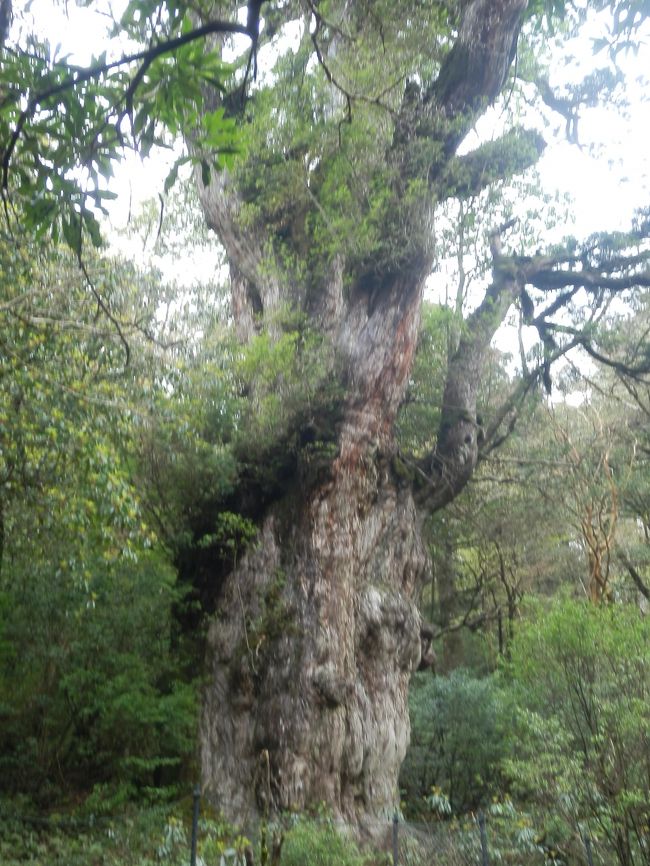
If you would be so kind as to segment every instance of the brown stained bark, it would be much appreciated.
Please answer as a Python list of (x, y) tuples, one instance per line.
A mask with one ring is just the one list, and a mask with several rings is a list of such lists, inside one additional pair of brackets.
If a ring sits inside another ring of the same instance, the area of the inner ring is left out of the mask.
[(608, 456), (604, 455), (602, 463), (603, 473), (608, 485), (608, 493), (596, 501), (585, 503), (580, 526), (586, 551), (589, 578), (588, 593), (590, 601), (596, 605), (612, 599), (612, 589), (609, 581), (612, 550), (614, 546), (619, 513), (618, 492), (609, 463)]
[[(259, 546), (243, 560), (209, 636), (213, 667), (203, 720), (202, 770), (211, 792), (231, 814), (242, 817), (256, 811), (299, 809), (322, 802), (353, 821), (389, 811), (397, 805), (396, 778), (408, 741), (407, 689), (410, 675), (420, 661), (419, 616), (412, 598), (427, 565), (421, 541), (410, 531), (416, 517), (408, 490), (395, 490), (387, 463), (364, 455), (353, 466), (349, 461), (337, 460), (328, 483), (278, 509), (266, 519)], [(265, 623), (265, 600), (275, 583), (281, 588), (281, 611), (275, 610), (276, 624)]]
[[(409, 739), (407, 700), (409, 678), (421, 661), (420, 619), (415, 600), (429, 569), (410, 482), (394, 472), (393, 424), (406, 388), (416, 346), (423, 287), (432, 263), (431, 237), (423, 230), (421, 243), (409, 238), (408, 255), (396, 251), (396, 266), (379, 272), (352, 270), (343, 252), (322, 266), (319, 286), (303, 287), (273, 258), (271, 238), (258, 231), (254, 236), (240, 224), (237, 191), (224, 175), (199, 191), (208, 222), (218, 233), (230, 258), (234, 309), (244, 339), (286, 300), (304, 310), (332, 342), (347, 394), (338, 431), (337, 455), (325, 476), (308, 485), (299, 476), (284, 497), (267, 508), (258, 539), (226, 580), (208, 639), (209, 676), (201, 725), (201, 759), (204, 787), (218, 805), (233, 819), (324, 803), (334, 812), (362, 825), (398, 806), (397, 776)], [(441, 70), (439, 84), (420, 99), (418, 110), (427, 123), (409, 126), (410, 135), (430, 134), (432, 116), (447, 160), (452, 160), (456, 142), (474, 119), (476, 108), (493, 100), (504, 82), (525, 0), (470, 0), (465, 6), (458, 44)], [(430, 479), (422, 505), (439, 507), (464, 486), (476, 462), (476, 396), (485, 350), (517, 289), (516, 280), (496, 271), (492, 293), (473, 318), (450, 365), (438, 458), (446, 469)], [(444, 164), (425, 174), (432, 183), (431, 200), (447, 193), (431, 179), (444, 177)], [(393, 151), (386, 157), (411, 177), (412, 165)], [(428, 214), (421, 204), (413, 219), (428, 225)]]
[(337, 456), (326, 480), (307, 490), (298, 482), (285, 499), (271, 508), (263, 523), (258, 545), (246, 555), (228, 582), (209, 636), (211, 684), (207, 691), (202, 724), (202, 774), (211, 796), (233, 817), (303, 808), (323, 802), (336, 813), (361, 824), (371, 816), (390, 814), (398, 804), (397, 777), (408, 743), (408, 682), (421, 661), (420, 618), (415, 601), (429, 564), (417, 527), (418, 521), (410, 488), (394, 476), (390, 456), (392, 424), (406, 385), (417, 337), (423, 275), (413, 288), (398, 281), (370, 313), (362, 296), (351, 304), (336, 336), (340, 356), (348, 358), (349, 396), (340, 432)]
[(620, 505), (619, 500), (619, 489), (610, 464), (609, 453), (607, 445), (594, 464), (590, 464), (589, 457), (598, 454), (598, 446), (591, 445), (586, 449), (578, 450), (571, 440), (566, 430), (559, 428), (557, 434), (568, 450), (568, 464), (571, 476), (571, 501), (569, 505), (581, 536), (587, 564), (587, 578), (585, 590), (590, 602), (598, 605), (612, 600), (613, 594), (610, 578), (610, 568), (613, 553), (615, 549)]

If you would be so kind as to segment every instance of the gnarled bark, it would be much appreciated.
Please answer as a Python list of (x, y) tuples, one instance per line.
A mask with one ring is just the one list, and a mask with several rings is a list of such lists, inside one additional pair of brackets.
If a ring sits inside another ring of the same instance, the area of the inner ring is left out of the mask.
[[(526, 0), (472, 1), (465, 4), (457, 41), (435, 82), (421, 94), (409, 92), (410, 123), (399, 124), (385, 160), (393, 169), (395, 205), (413, 176), (414, 162), (404, 155), (417, 139), (437, 136), (434, 163), (418, 167), (431, 195), (418, 200), (407, 224), (421, 226), (416, 238), (409, 236), (382, 270), (350, 262), (343, 251), (308, 272), (320, 274), (318, 286), (301, 286), (273, 255), (273, 236), (251, 235), (238, 221), (238, 192), (224, 175), (200, 192), (206, 216), (224, 244), (231, 263), (233, 306), (244, 338), (271, 315), (281, 296), (302, 308), (331, 340), (346, 393), (337, 437), (337, 454), (325, 476), (307, 485), (299, 475), (284, 497), (267, 508), (257, 540), (226, 580), (208, 639), (209, 676), (202, 720), (202, 774), (207, 791), (228, 814), (240, 820), (252, 812), (298, 809), (323, 802), (336, 813), (358, 822), (392, 811), (398, 803), (397, 776), (409, 739), (407, 696), (409, 677), (421, 661), (421, 621), (415, 602), (428, 565), (410, 480), (394, 470), (393, 424), (406, 388), (416, 346), (423, 286), (432, 264), (432, 240), (428, 227), (434, 201), (449, 194), (448, 170), (457, 144), (480, 109), (495, 97), (503, 86)], [(476, 462), (476, 395), (483, 355), (497, 322), (514, 298), (515, 280), (496, 279), (492, 297), (476, 315), (449, 373), (439, 451), (446, 470), (430, 480), (438, 506), (463, 487)]]
[(408, 742), (407, 694), (409, 677), (420, 661), (419, 616), (413, 597), (428, 563), (420, 539), (411, 531), (416, 519), (409, 491), (395, 483), (388, 461), (379, 453), (363, 453), (354, 446), (354, 457), (336, 459), (329, 481), (274, 508), (265, 521), (258, 546), (247, 554), (230, 583), (209, 636), (212, 677), (204, 708), (202, 738), (202, 776), (223, 807), (239, 818), (258, 810), (294, 810), (321, 803), (352, 820), (389, 812), (397, 805), (395, 782)]
[(417, 529), (418, 522), (410, 486), (393, 469), (392, 425), (407, 383), (417, 338), (424, 271), (412, 283), (397, 278), (369, 313), (367, 296), (361, 291), (348, 305), (335, 336), (339, 358), (346, 358), (348, 397), (340, 426), (337, 455), (325, 478), (306, 488), (299, 477), (284, 498), (269, 508), (257, 541), (229, 578), (207, 641), (211, 677), (205, 700), (202, 727), (202, 772), (209, 792), (228, 813), (239, 819), (254, 812), (299, 809), (322, 802), (351, 820), (362, 823), (367, 816), (390, 813), (397, 804), (396, 778), (408, 743), (408, 681), (421, 660), (420, 619), (416, 604), (418, 590), (426, 575), (427, 557)]

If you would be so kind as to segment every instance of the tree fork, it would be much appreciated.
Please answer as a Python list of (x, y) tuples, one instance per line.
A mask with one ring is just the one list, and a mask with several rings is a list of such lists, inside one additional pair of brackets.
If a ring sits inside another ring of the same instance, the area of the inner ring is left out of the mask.
[[(391, 187), (392, 196), (408, 188), (415, 168), (398, 150), (416, 139), (436, 136), (436, 165), (420, 165), (421, 181), (429, 187), (429, 204), (420, 196), (406, 225), (422, 224), (416, 237), (406, 237), (379, 271), (370, 261), (364, 271), (342, 248), (306, 272), (319, 274), (319, 283), (306, 293), (275, 250), (272, 228), (259, 224), (252, 230), (241, 218), (242, 199), (234, 178), (223, 175), (199, 189), (207, 220), (220, 236), (231, 263), (234, 308), (243, 339), (268, 322), (281, 303), (296, 304), (331, 341), (346, 390), (339, 427), (337, 455), (327, 476), (308, 487), (301, 485), (270, 506), (261, 523), (258, 542), (248, 550), (227, 579), (208, 638), (208, 677), (201, 726), (202, 775), (209, 795), (233, 818), (325, 803), (333, 812), (370, 829), (373, 818), (391, 815), (399, 802), (397, 776), (409, 741), (408, 686), (412, 672), (420, 665), (428, 632), (422, 627), (416, 601), (429, 567), (409, 478), (395, 470), (393, 425), (408, 383), (416, 346), (423, 289), (433, 259), (429, 223), (434, 201), (450, 195), (447, 171), (457, 145), (481, 109), (495, 98), (504, 83), (526, 4), (524, 0), (474, 1), (464, 5), (457, 43), (444, 61), (438, 78), (413, 105), (414, 116), (401, 143), (395, 138), (385, 152), (385, 165), (402, 176)], [(463, 402), (472, 417), (469, 422), (446, 415), (448, 452), (452, 456), (455, 430), (475, 421), (475, 395), (481, 373), (481, 354), (515, 293), (515, 281), (502, 274), (495, 282), (495, 298), (475, 318), (472, 336), (449, 374), (449, 411), (463, 376), (471, 377)], [(313, 219), (322, 219), (317, 188), (310, 197)], [(384, 211), (389, 222), (404, 202), (397, 198)], [(471, 58), (469, 65), (458, 62), (459, 55)], [(445, 496), (462, 488), (452, 484)]]

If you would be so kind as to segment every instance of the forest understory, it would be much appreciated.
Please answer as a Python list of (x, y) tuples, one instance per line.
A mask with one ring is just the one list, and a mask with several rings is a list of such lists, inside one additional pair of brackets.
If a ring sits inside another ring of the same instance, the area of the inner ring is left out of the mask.
[[(647, 109), (648, 0), (190, 0), (90, 0), (41, 12), (39, 3), (0, 2), (0, 864), (87, 866), (341, 866), (505, 864), (535, 866), (650, 866), (650, 219), (647, 150), (634, 131)], [(567, 165), (590, 165), (603, 231), (574, 223)], [(152, 170), (158, 176), (141, 202), (122, 190)]]

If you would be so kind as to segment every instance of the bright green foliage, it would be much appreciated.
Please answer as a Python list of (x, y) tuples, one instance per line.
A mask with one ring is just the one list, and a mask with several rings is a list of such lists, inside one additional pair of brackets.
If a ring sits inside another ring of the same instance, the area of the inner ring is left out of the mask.
[[(483, 863), (479, 814), (467, 813), (461, 816), (450, 816), (451, 809), (448, 802), (442, 793), (436, 790), (430, 798), (433, 814), (426, 824), (415, 824), (416, 832), (411, 836), (408, 826), (400, 839), (400, 862), (408, 866), (429, 866), (433, 863), (448, 866), (472, 866)], [(511, 866), (564, 866), (567, 861), (560, 859), (561, 855), (537, 830), (530, 815), (519, 810), (513, 802), (507, 797), (495, 798), (480, 811), (485, 822), (485, 832), (489, 863), (504, 864)], [(582, 865), (583, 861), (578, 854), (575, 860), (570, 862)], [(597, 856), (596, 863), (603, 862)]]
[[(180, 600), (173, 573), (154, 544), (133, 479), (133, 454), (143, 418), (130, 399), (135, 380), (143, 393), (146, 380), (142, 368), (124, 368), (124, 344), (97, 313), (97, 299), (65, 251), (40, 249), (23, 237), (23, 244), (1, 244), (0, 327), (0, 786), (6, 791), (25, 790), (46, 801), (95, 786), (96, 808), (105, 808), (135, 793), (177, 781), (182, 766), (193, 757), (196, 716), (195, 695), (175, 636), (171, 610)], [(105, 303), (118, 317), (129, 308), (138, 273), (119, 262), (98, 258), (88, 264)], [(143, 327), (149, 311), (145, 303), (141, 309)]]
[(449, 803), (449, 809), (458, 814), (479, 808), (498, 790), (500, 779), (500, 764), (506, 753), (505, 728), (505, 712), (498, 687), (493, 678), (477, 678), (462, 670), (457, 670), (445, 677), (424, 673), (415, 677), (410, 693), (411, 745), (401, 771), (400, 784), (410, 809), (417, 813), (439, 813), (442, 801)]
[[(432, 5), (423, 16), (418, 2), (374, 4), (371, 17), (361, 7), (349, 10), (350, 19), (341, 29), (356, 36), (337, 40), (336, 52), (326, 50), (332, 33), (317, 35), (328, 62), (328, 71), (314, 61), (314, 46), (309, 26), (304, 27), (301, 44), (278, 58), (272, 80), (252, 92), (247, 110), (254, 121), (247, 130), (247, 159), (236, 166), (236, 179), (245, 204), (242, 213), (251, 227), (261, 226), (271, 239), (276, 259), (298, 287), (318, 285), (326, 276), (326, 265), (341, 253), (351, 267), (350, 280), (357, 266), (379, 273), (415, 249), (427, 225), (412, 215), (431, 196), (421, 175), (438, 143), (419, 143), (406, 158), (414, 164), (406, 184), (400, 181), (393, 149), (394, 113), (400, 108), (405, 78), (419, 75), (426, 81), (445, 53), (455, 11)], [(332, 90), (330, 75), (351, 95), (349, 101)], [(322, 8), (320, 14), (336, 19), (340, 10)]]
[[(83, 285), (56, 245), (65, 243), (80, 255), (86, 237), (100, 245), (96, 213), (110, 197), (111, 166), (126, 145), (146, 153), (183, 133), (193, 144), (192, 155), (180, 157), (164, 185), (170, 189), (183, 162), (199, 166), (205, 184), (213, 168), (229, 165), (244, 200), (239, 216), (248, 229), (263, 227), (275, 254), (266, 261), (290, 296), (306, 309), (339, 252), (348, 262), (346, 280), (399, 268), (430, 241), (428, 176), (442, 156), (435, 129), (402, 145), (396, 123), (408, 88), (432, 80), (453, 40), (459, 5), (414, 1), (348, 5), (353, 39), (346, 38), (344, 21), (334, 51), (324, 21), (338, 10), (322, 2), (298, 49), (278, 58), (274, 79), (261, 77), (246, 103), (227, 95), (223, 104), (243, 111), (239, 128), (223, 108), (206, 110), (206, 87), (223, 92), (233, 72), (195, 29), (197, 20), (233, 12), (231, 4), (182, 3), (130, 0), (112, 35), (156, 47), (128, 58), (96, 57), (87, 71), (73, 67), (46, 43), (12, 46), (0, 69), (0, 183), (12, 229), (54, 245), (23, 248), (8, 234), (0, 247), (0, 727), (2, 784), (50, 796), (94, 785), (89, 804), (106, 812), (129, 796), (178, 779), (180, 765), (191, 758), (195, 702), (178, 622), (200, 638), (203, 614), (218, 595), (219, 581), (254, 537), (261, 512), (298, 480), (304, 488), (335, 454), (338, 392), (325, 384), (336, 377), (334, 357), (321, 338), (287, 308), (243, 349), (208, 328), (164, 366), (152, 353), (124, 371), (124, 361), (144, 330), (156, 337), (160, 295), (152, 279), (145, 303), (132, 289), (143, 277), (104, 258), (92, 259), (93, 285)], [(417, 795), (438, 784), (455, 811), (479, 806), (499, 783), (504, 714), (493, 682), (459, 674), (431, 682), (414, 696), (415, 765), (405, 771)], [(493, 487), (453, 552), (467, 598), (481, 600), (480, 616), (506, 614), (511, 626), (522, 594), (516, 570), (528, 540), (508, 509), (530, 523), (532, 510)], [(400, 430), (404, 446), (417, 455), (434, 449), (447, 356), (457, 347), (464, 296), (459, 290), (454, 316), (429, 309)], [(527, 749), (550, 738), (553, 761), (565, 761), (557, 780), (559, 800), (569, 795), (563, 779), (593, 773), (602, 752), (609, 773), (610, 751), (599, 727), (589, 747), (561, 720), (566, 694), (556, 706), (546, 694), (524, 717)], [(285, 855), (288, 863), (359, 863), (358, 852), (333, 830), (300, 823), (289, 833)], [(599, 822), (605, 837), (625, 814), (645, 822), (638, 779), (628, 775), (613, 807), (574, 793), (580, 814)], [(622, 719), (620, 761), (639, 760), (640, 697), (614, 713), (615, 692), (597, 694), (606, 732)], [(485, 179), (506, 173), (512, 136), (486, 149)], [(172, 861), (187, 841), (183, 824), (170, 821), (157, 856)], [(467, 194), (471, 179), (455, 167), (440, 186), (440, 194)], [(629, 32), (644, 3), (616, 3), (618, 31)], [(275, 621), (251, 623), (251, 640), (285, 624), (269, 596), (267, 609)], [(161, 540), (195, 593), (181, 593), (156, 541)], [(531, 2), (530, 14), (559, 17), (574, 4)], [(525, 787), (545, 765), (512, 764), (518, 783)], [(547, 689), (562, 695), (564, 668), (549, 663)], [(503, 366), (495, 363), (491, 383), (504, 392)], [(215, 836), (210, 857), (233, 857)], [(514, 679), (523, 684), (529, 673), (516, 655)], [(594, 679), (600, 683), (621, 658), (613, 656)], [(314, 62), (314, 46), (319, 40), (329, 68)], [(231, 160), (246, 138), (247, 161)], [(85, 863), (103, 852), (82, 848)]]
[(230, 546), (222, 511), (234, 516), (241, 513), (241, 526), (234, 524), (231, 539), (240, 538), (245, 545), (251, 539), (246, 491), (253, 489), (258, 499), (276, 487), (298, 459), (301, 429), (317, 421), (323, 428), (314, 433), (317, 439), (333, 437), (336, 399), (340, 390), (330, 381), (331, 359), (321, 337), (293, 315), (278, 318), (276, 339), (262, 333), (242, 348), (222, 331), (208, 336), (201, 347), (175, 359), (174, 366), (162, 374), (163, 384), (152, 393), (152, 410), (144, 429), (140, 460), (146, 502), (157, 530), (173, 553), (198, 543), (205, 548), (216, 542), (222, 547)]
[(181, 764), (193, 756), (196, 713), (194, 688), (184, 683), (172, 642), (171, 607), (176, 598), (173, 573), (158, 555), (141, 554), (138, 561), (106, 565), (101, 558), (89, 564), (89, 586), (81, 585), (49, 562), (44, 551), (30, 564), (17, 561), (4, 571), (2, 599), (0, 678), (0, 775), (3, 789), (30, 791), (36, 798), (47, 799), (58, 791), (84, 790), (95, 784), (97, 810), (116, 806), (115, 793), (120, 790), (122, 797), (145, 793), (149, 787), (177, 781)]
[[(253, 846), (248, 838), (223, 821), (212, 817), (201, 817), (198, 822), (197, 843), (197, 862), (218, 866), (246, 866), (247, 862), (245, 852), (253, 852)], [(188, 825), (187, 817), (172, 813), (168, 818), (156, 850), (157, 862), (171, 866), (185, 866), (189, 861), (189, 854), (191, 843), (191, 829)]]
[[(0, 244), (3, 277), (0, 286), (0, 471), (5, 557), (19, 557), (64, 542), (66, 549), (56, 567), (69, 571), (80, 583), (87, 579), (85, 557), (100, 554), (108, 561), (122, 555), (129, 556), (148, 539), (136, 493), (131, 484), (123, 447), (129, 441), (132, 417), (127, 398), (127, 379), (115, 384), (125, 354), (115, 333), (109, 337), (103, 324), (96, 324), (97, 303), (90, 292), (85, 293), (81, 278), (65, 254), (28, 256), (36, 248)], [(113, 274), (119, 271), (109, 262), (102, 262), (96, 274), (102, 280), (108, 303), (114, 303)]]
[(278, 318), (276, 340), (262, 333), (241, 348), (220, 329), (208, 334), (200, 347), (189, 346), (160, 377), (160, 384), (151, 388), (151, 409), (141, 431), (137, 471), (145, 512), (178, 569), (180, 581), (187, 591), (176, 612), (181, 627), (199, 659), (207, 614), (213, 612), (222, 577), (230, 571), (248, 545), (255, 542), (259, 517), (270, 497), (280, 495), (300, 467), (304, 482), (330, 464), (337, 452), (334, 445), (338, 386), (327, 376), (332, 366), (322, 338), (295, 316), (286, 315)]
[[(34, 812), (24, 801), (2, 802), (0, 822), (0, 861), (5, 866), (85, 866), (89, 863), (100, 863), (106, 866), (187, 866), (190, 858), (191, 823), (191, 802), (189, 797), (172, 809), (162, 806), (137, 810), (130, 808), (112, 816), (90, 816), (86, 813), (52, 815), (49, 820), (38, 816), (33, 822)], [(284, 834), (284, 842), (281, 849), (280, 866), (362, 866), (369, 863), (385, 863), (385, 857), (363, 856), (355, 843), (327, 819), (300, 819), (287, 831), (272, 834), (276, 842)], [(197, 863), (207, 866), (245, 866), (251, 862), (258, 866), (269, 866), (276, 846), (267, 839), (268, 828), (260, 828), (260, 839), (249, 838), (219, 818), (208, 814), (199, 818), (197, 842)]]
[(232, 492), (237, 475), (237, 465), (231, 444), (238, 428), (241, 407), (236, 395), (236, 384), (232, 372), (227, 366), (229, 358), (228, 346), (217, 348), (210, 358), (203, 354), (199, 364), (190, 359), (179, 358), (172, 369), (160, 370), (161, 382), (152, 383), (150, 394), (151, 408), (142, 430), (138, 459), (138, 473), (147, 510), (161, 540), (173, 551), (187, 543), (192, 522), (210, 503), (223, 500)]
[[(86, 231), (94, 246), (102, 241), (95, 211), (104, 211), (104, 203), (116, 195), (109, 188), (115, 164), (129, 147), (146, 156), (154, 145), (168, 146), (173, 138), (181, 133), (193, 136), (196, 145), (192, 155), (182, 156), (174, 167), (165, 188), (172, 186), (181, 162), (199, 163), (206, 179), (212, 169), (229, 163), (240, 147), (233, 120), (226, 118), (222, 109), (203, 112), (203, 87), (209, 85), (222, 90), (232, 70), (206, 42), (206, 33), (198, 30), (183, 3), (130, 0), (120, 20), (114, 22), (112, 38), (107, 40), (107, 48), (82, 69), (60, 54), (60, 49), (31, 34), (28, 44), (11, 45), (0, 68), (0, 187), (5, 204), (10, 202), (21, 216), (16, 231), (27, 229), (42, 237), (65, 241), (73, 250), (81, 251)], [(150, 48), (122, 55), (125, 37)], [(243, 31), (241, 24), (224, 22), (212, 32)]]
[(239, 380), (240, 391), (248, 395), (242, 410), (237, 448), (242, 453), (261, 450), (284, 439), (302, 425), (323, 413), (331, 412), (340, 394), (340, 389), (332, 379), (332, 348), (328, 347), (322, 335), (313, 330), (300, 316), (287, 314), (278, 320), (279, 333), (273, 338), (266, 332), (255, 337), (242, 349), (235, 370)]
[(283, 844), (281, 862), (282, 866), (362, 866), (367, 861), (361, 854), (356, 844), (336, 829), (336, 825), (323, 819), (318, 821), (301, 820), (287, 833)]
[(417, 351), (410, 379), (408, 393), (398, 418), (397, 428), (400, 444), (407, 452), (419, 455), (429, 452), (433, 449), (440, 419), (441, 402), (447, 365), (447, 335), (453, 324), (453, 312), (446, 307), (428, 304), (424, 304), (422, 312), (422, 320)]
[[(35, 815), (29, 805), (21, 801), (3, 802), (0, 823), (0, 862), (7, 866), (86, 866), (90, 863), (100, 863), (104, 866), (187, 866), (190, 858), (191, 802), (189, 797), (171, 810), (167, 805), (136, 810), (130, 807), (110, 817), (85, 813), (51, 815), (50, 820)], [(235, 829), (221, 821), (210, 817), (200, 817), (197, 856), (208, 866), (244, 866), (243, 850), (249, 843)]]
[(611, 858), (623, 866), (648, 863), (650, 842), (650, 622), (634, 608), (621, 606), (597, 607), (584, 603), (561, 601), (546, 610), (538, 608), (536, 618), (519, 632), (513, 646), (510, 672), (519, 709), (514, 756), (507, 764), (518, 796), (540, 811), (549, 830), (560, 843), (567, 844), (581, 832), (588, 832), (609, 849)]

